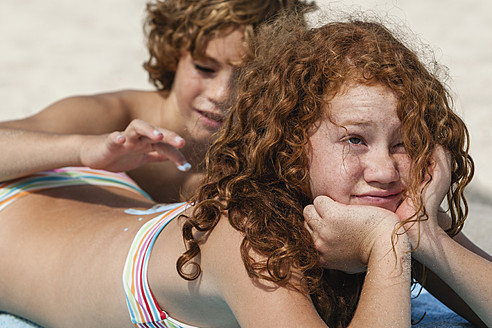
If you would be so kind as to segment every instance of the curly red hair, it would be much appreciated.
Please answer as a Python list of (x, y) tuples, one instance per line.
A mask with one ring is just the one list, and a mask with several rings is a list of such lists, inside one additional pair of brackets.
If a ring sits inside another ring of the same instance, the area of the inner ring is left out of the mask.
[[(302, 272), (316, 308), (331, 328), (347, 326), (354, 313), (364, 275), (350, 275), (322, 269), (310, 235), (304, 227), (303, 208), (313, 201), (308, 186), (308, 144), (311, 130), (328, 109), (327, 102), (348, 83), (382, 84), (394, 91), (398, 99), (397, 112), (402, 124), (404, 143), (412, 162), (411, 169), (412, 182), (408, 187), (408, 195), (421, 205), (421, 184), (427, 171), (435, 145), (440, 144), (450, 152), (452, 160), (452, 185), (447, 195), (453, 221), (449, 234), (454, 234), (461, 229), (467, 211), (463, 190), (473, 174), (473, 163), (468, 154), (468, 132), (462, 120), (453, 112), (449, 93), (434, 71), (381, 23), (358, 20), (330, 23), (319, 28), (306, 29), (285, 21), (275, 26), (271, 25), (256, 40), (252, 48), (257, 57), (243, 67), (238, 77), (234, 94), (235, 100), (230, 115), (207, 153), (207, 175), (193, 200), (196, 204), (193, 215), (185, 220), (183, 235), (188, 250), (177, 260), (178, 272), (186, 279), (196, 279), (200, 273), (200, 266), (195, 263), (196, 272), (185, 274), (182, 266), (193, 261), (200, 251), (198, 242), (193, 236), (194, 229), (210, 233), (223, 214), (232, 226), (244, 235), (241, 252), (246, 269), (252, 278), (265, 279), (287, 287), (292, 272)], [(253, 258), (250, 252), (261, 255), (263, 260)]]
[(253, 36), (258, 26), (271, 20), (281, 12), (293, 13), (306, 12), (315, 8), (314, 3), (301, 0), (158, 0), (147, 4), (147, 16), (144, 27), (147, 39), (147, 45), (150, 57), (143, 65), (149, 74), (149, 78), (159, 90), (170, 90), (173, 82), (175, 73), (179, 59), (183, 51), (189, 51), (195, 57), (203, 56), (209, 40), (218, 35), (226, 34), (240, 27), (244, 27), (244, 34), (246, 43)]

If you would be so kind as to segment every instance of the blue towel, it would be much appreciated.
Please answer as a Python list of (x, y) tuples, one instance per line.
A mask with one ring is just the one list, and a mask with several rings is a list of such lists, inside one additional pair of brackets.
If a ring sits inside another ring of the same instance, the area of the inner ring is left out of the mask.
[[(458, 315), (448, 308), (423, 288), (422, 291), (418, 297), (412, 299), (412, 321), (416, 322), (421, 319), (425, 312), (423, 320), (418, 324), (412, 327), (425, 328), (451, 328), (474, 327), (470, 323)], [(420, 289), (418, 284), (412, 292), (412, 296), (415, 297)]]
[(10, 314), (6, 313), (0, 312), (0, 328), (43, 328), (29, 321), (22, 319)]

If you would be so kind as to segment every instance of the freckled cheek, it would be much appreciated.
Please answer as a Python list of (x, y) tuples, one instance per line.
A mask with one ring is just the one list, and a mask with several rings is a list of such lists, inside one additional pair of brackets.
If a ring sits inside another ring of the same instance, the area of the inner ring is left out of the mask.
[(398, 171), (400, 178), (401, 181), (404, 186), (408, 186), (409, 173), (410, 171), (411, 161), (409, 157), (405, 155), (398, 159)]
[(319, 158), (312, 163), (310, 173), (310, 183), (311, 191), (314, 197), (321, 195), (325, 195), (330, 197), (339, 202), (347, 204), (348, 203), (353, 192), (354, 187), (360, 179), (362, 175), (362, 171), (359, 160), (351, 156), (343, 157), (332, 156), (332, 157), (323, 159)]

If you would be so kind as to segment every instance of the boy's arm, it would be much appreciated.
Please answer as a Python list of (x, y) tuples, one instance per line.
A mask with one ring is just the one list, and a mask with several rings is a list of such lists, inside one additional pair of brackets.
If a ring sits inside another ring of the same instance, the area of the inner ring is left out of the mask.
[(134, 91), (123, 91), (119, 92), (82, 96), (73, 96), (62, 99), (50, 105), (38, 112), (28, 117), (16, 120), (6, 121), (0, 123), (0, 127), (9, 127), (18, 129), (56, 133), (91, 134), (99, 134), (124, 128), (130, 122), (134, 104), (128, 100), (134, 95)]
[(142, 120), (133, 120), (138, 113), (136, 108), (145, 106), (148, 112), (154, 113), (160, 109), (156, 93), (126, 91), (116, 93), (66, 98), (27, 118), (0, 123), (0, 144), (3, 154), (0, 158), (0, 181), (18, 177), (40, 171), (64, 166), (81, 165), (116, 171), (126, 171), (150, 161), (171, 159), (179, 165), (187, 162), (177, 148), (184, 146), (184, 141), (173, 132), (154, 127)]
[(0, 146), (3, 151), (0, 160), (0, 181), (11, 179), (41, 171), (66, 166), (75, 166), (80, 165), (77, 146), (79, 143), (79, 136), (75, 135), (62, 135), (50, 133), (31, 131), (7, 128), (0, 127)]

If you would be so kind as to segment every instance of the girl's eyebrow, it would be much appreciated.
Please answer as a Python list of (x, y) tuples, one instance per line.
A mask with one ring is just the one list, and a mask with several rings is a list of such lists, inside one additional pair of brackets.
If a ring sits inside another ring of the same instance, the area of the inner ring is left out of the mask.
[(372, 120), (360, 119), (353, 119), (349, 118), (336, 123), (337, 125), (345, 127), (350, 126), (358, 126), (356, 127), (363, 126), (361, 127), (369, 126), (374, 124), (374, 121)]

